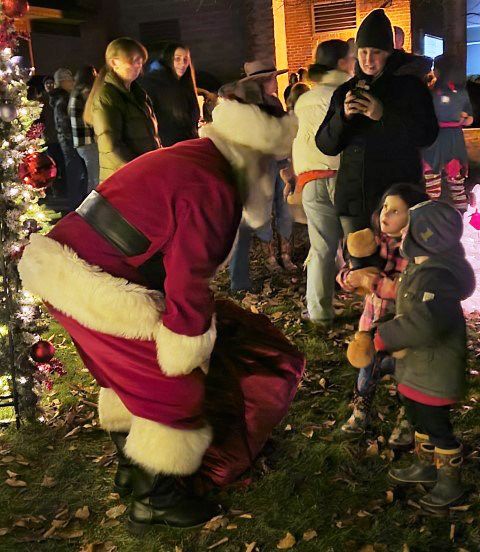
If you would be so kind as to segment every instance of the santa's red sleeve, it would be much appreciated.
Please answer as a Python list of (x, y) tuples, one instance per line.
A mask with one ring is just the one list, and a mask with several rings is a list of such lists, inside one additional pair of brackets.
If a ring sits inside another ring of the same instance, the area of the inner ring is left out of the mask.
[(156, 336), (158, 361), (162, 369), (167, 375), (174, 376), (187, 374), (197, 367), (207, 368), (216, 337), (214, 314), (214, 300), (209, 284), (218, 266), (224, 261), (230, 250), (234, 239), (236, 228), (231, 210), (226, 206), (225, 212), (214, 212), (213, 205), (204, 205), (205, 201), (197, 202), (193, 199), (177, 200), (175, 207), (176, 228), (164, 254), (164, 262), (166, 277), (164, 285), (165, 293), (165, 309), (162, 320)]

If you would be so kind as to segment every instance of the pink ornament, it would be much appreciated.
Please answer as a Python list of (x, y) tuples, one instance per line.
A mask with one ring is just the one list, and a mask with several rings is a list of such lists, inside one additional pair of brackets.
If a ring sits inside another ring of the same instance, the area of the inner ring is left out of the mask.
[(477, 209), (470, 217), (469, 224), (475, 229), (480, 231), (480, 214)]

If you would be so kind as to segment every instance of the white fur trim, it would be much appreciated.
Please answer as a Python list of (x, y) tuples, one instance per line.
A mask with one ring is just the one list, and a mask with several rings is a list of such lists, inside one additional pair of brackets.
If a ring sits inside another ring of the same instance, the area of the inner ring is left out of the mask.
[(111, 335), (133, 339), (155, 340), (157, 348), (157, 358), (163, 372), (168, 376), (178, 376), (187, 374), (199, 366), (208, 370), (208, 362), (216, 337), (215, 323), (213, 319), (211, 328), (203, 335), (191, 337), (175, 333), (162, 325), (161, 318), (164, 308), (163, 296), (159, 293), (111, 275), (79, 258), (73, 250), (45, 236), (33, 234), (29, 245), (25, 249), (18, 267), (23, 286), (31, 292), (37, 295), (57, 309), (90, 329)]
[(189, 374), (191, 371), (200, 366), (204, 371), (208, 371), (208, 364), (216, 339), (216, 332), (215, 317), (213, 317), (211, 326), (208, 331), (201, 335), (192, 337), (175, 333), (170, 330), (163, 324), (159, 326), (155, 336), (157, 347), (157, 358), (163, 372), (168, 376), (179, 376)]
[(230, 100), (221, 100), (212, 113), (213, 122), (202, 129), (202, 136), (208, 131), (208, 126), (212, 127), (226, 140), (232, 143), (248, 147), (260, 153), (274, 156), (280, 159), (290, 156), (292, 143), (298, 128), (298, 123), (295, 115), (289, 114), (279, 118), (268, 114), (261, 110), (257, 105), (245, 104)]
[(237, 172), (238, 179), (246, 181), (248, 191), (243, 211), (243, 220), (253, 229), (259, 228), (270, 221), (275, 187), (276, 166), (274, 159), (282, 159), (290, 156), (293, 139), (297, 133), (298, 123), (295, 115), (287, 115), (279, 119), (267, 114), (254, 105), (224, 100), (213, 110), (213, 122), (200, 128), (200, 135), (210, 139)]
[(100, 423), (101, 427), (107, 431), (114, 431), (127, 432), (130, 430), (132, 422), (132, 415), (115, 392), (109, 388), (100, 388), (100, 391), (98, 399), (98, 410)]
[(159, 293), (129, 282), (125, 279), (112, 276), (98, 267), (89, 264), (83, 260), (71, 249), (43, 235), (33, 234), (30, 239), (30, 243), (25, 249), (18, 266), (19, 273), (24, 287), (44, 300), (63, 313), (73, 318), (83, 325), (96, 331), (127, 338), (152, 339), (160, 320), (164, 307), (163, 297)]
[(208, 425), (198, 430), (183, 430), (172, 428), (160, 423), (134, 416), (131, 429), (126, 441), (124, 452), (134, 462), (153, 474), (159, 473), (182, 476), (194, 473), (200, 466), (204, 455), (212, 439), (212, 430)]

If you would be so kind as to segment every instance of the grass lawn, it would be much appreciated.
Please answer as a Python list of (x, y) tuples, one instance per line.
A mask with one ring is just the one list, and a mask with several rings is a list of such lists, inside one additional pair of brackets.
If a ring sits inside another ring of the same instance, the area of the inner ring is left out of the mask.
[[(219, 492), (218, 497), (230, 512), (207, 529), (185, 530), (158, 528), (140, 539), (127, 534), (123, 524), (127, 502), (112, 493), (112, 478), (115, 468), (113, 446), (103, 431), (98, 428), (95, 407), (97, 388), (77, 357), (69, 340), (58, 326), (52, 323), (50, 331), (59, 356), (66, 364), (68, 374), (56, 380), (53, 391), (43, 396), (44, 422), (23, 426), (19, 432), (12, 427), (0, 431), (0, 552), (36, 551), (135, 552), (191, 552), (212, 550), (228, 552), (276, 551), (279, 546), (301, 552), (405, 552), (480, 551), (479, 512), (479, 478), (480, 410), (476, 404), (480, 394), (478, 338), (480, 320), (470, 320), (471, 349), (469, 394), (463, 406), (455, 411), (454, 421), (466, 447), (465, 479), (477, 485), (464, 506), (444, 518), (424, 517), (417, 505), (420, 489), (393, 494), (385, 476), (393, 456), (385, 444), (395, 420), (397, 402), (392, 393), (392, 381), (382, 382), (377, 404), (376, 422), (365, 443), (343, 442), (338, 438), (338, 427), (346, 417), (355, 374), (344, 359), (345, 342), (355, 329), (359, 304), (345, 297), (339, 305), (339, 322), (328, 335), (306, 326), (299, 321), (303, 280), (292, 282), (286, 277), (266, 278), (256, 260), (257, 281), (263, 281), (263, 294), (238, 297), (245, 307), (267, 313), (308, 357), (307, 373), (288, 416), (276, 430), (254, 469), (236, 487)], [(215, 284), (220, 295), (225, 295), (228, 277), (221, 273)]]

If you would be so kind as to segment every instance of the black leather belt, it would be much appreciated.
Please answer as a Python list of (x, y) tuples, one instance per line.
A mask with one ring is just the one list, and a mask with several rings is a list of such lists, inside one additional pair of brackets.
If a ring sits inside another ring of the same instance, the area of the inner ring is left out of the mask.
[(111, 205), (103, 196), (94, 190), (86, 198), (76, 210), (76, 212), (110, 243), (127, 256), (133, 256), (140, 255), (146, 252), (151, 244), (150, 240), (141, 232), (127, 221), (116, 208)]
[[(114, 207), (100, 194), (93, 190), (76, 210), (80, 216), (114, 247), (126, 256), (135, 256), (143, 254), (149, 249), (151, 242), (145, 235), (126, 220), (120, 212)], [(163, 263), (163, 255), (160, 251), (150, 257), (146, 262), (136, 268), (146, 280), (150, 288), (164, 291), (163, 285), (166, 275)]]

